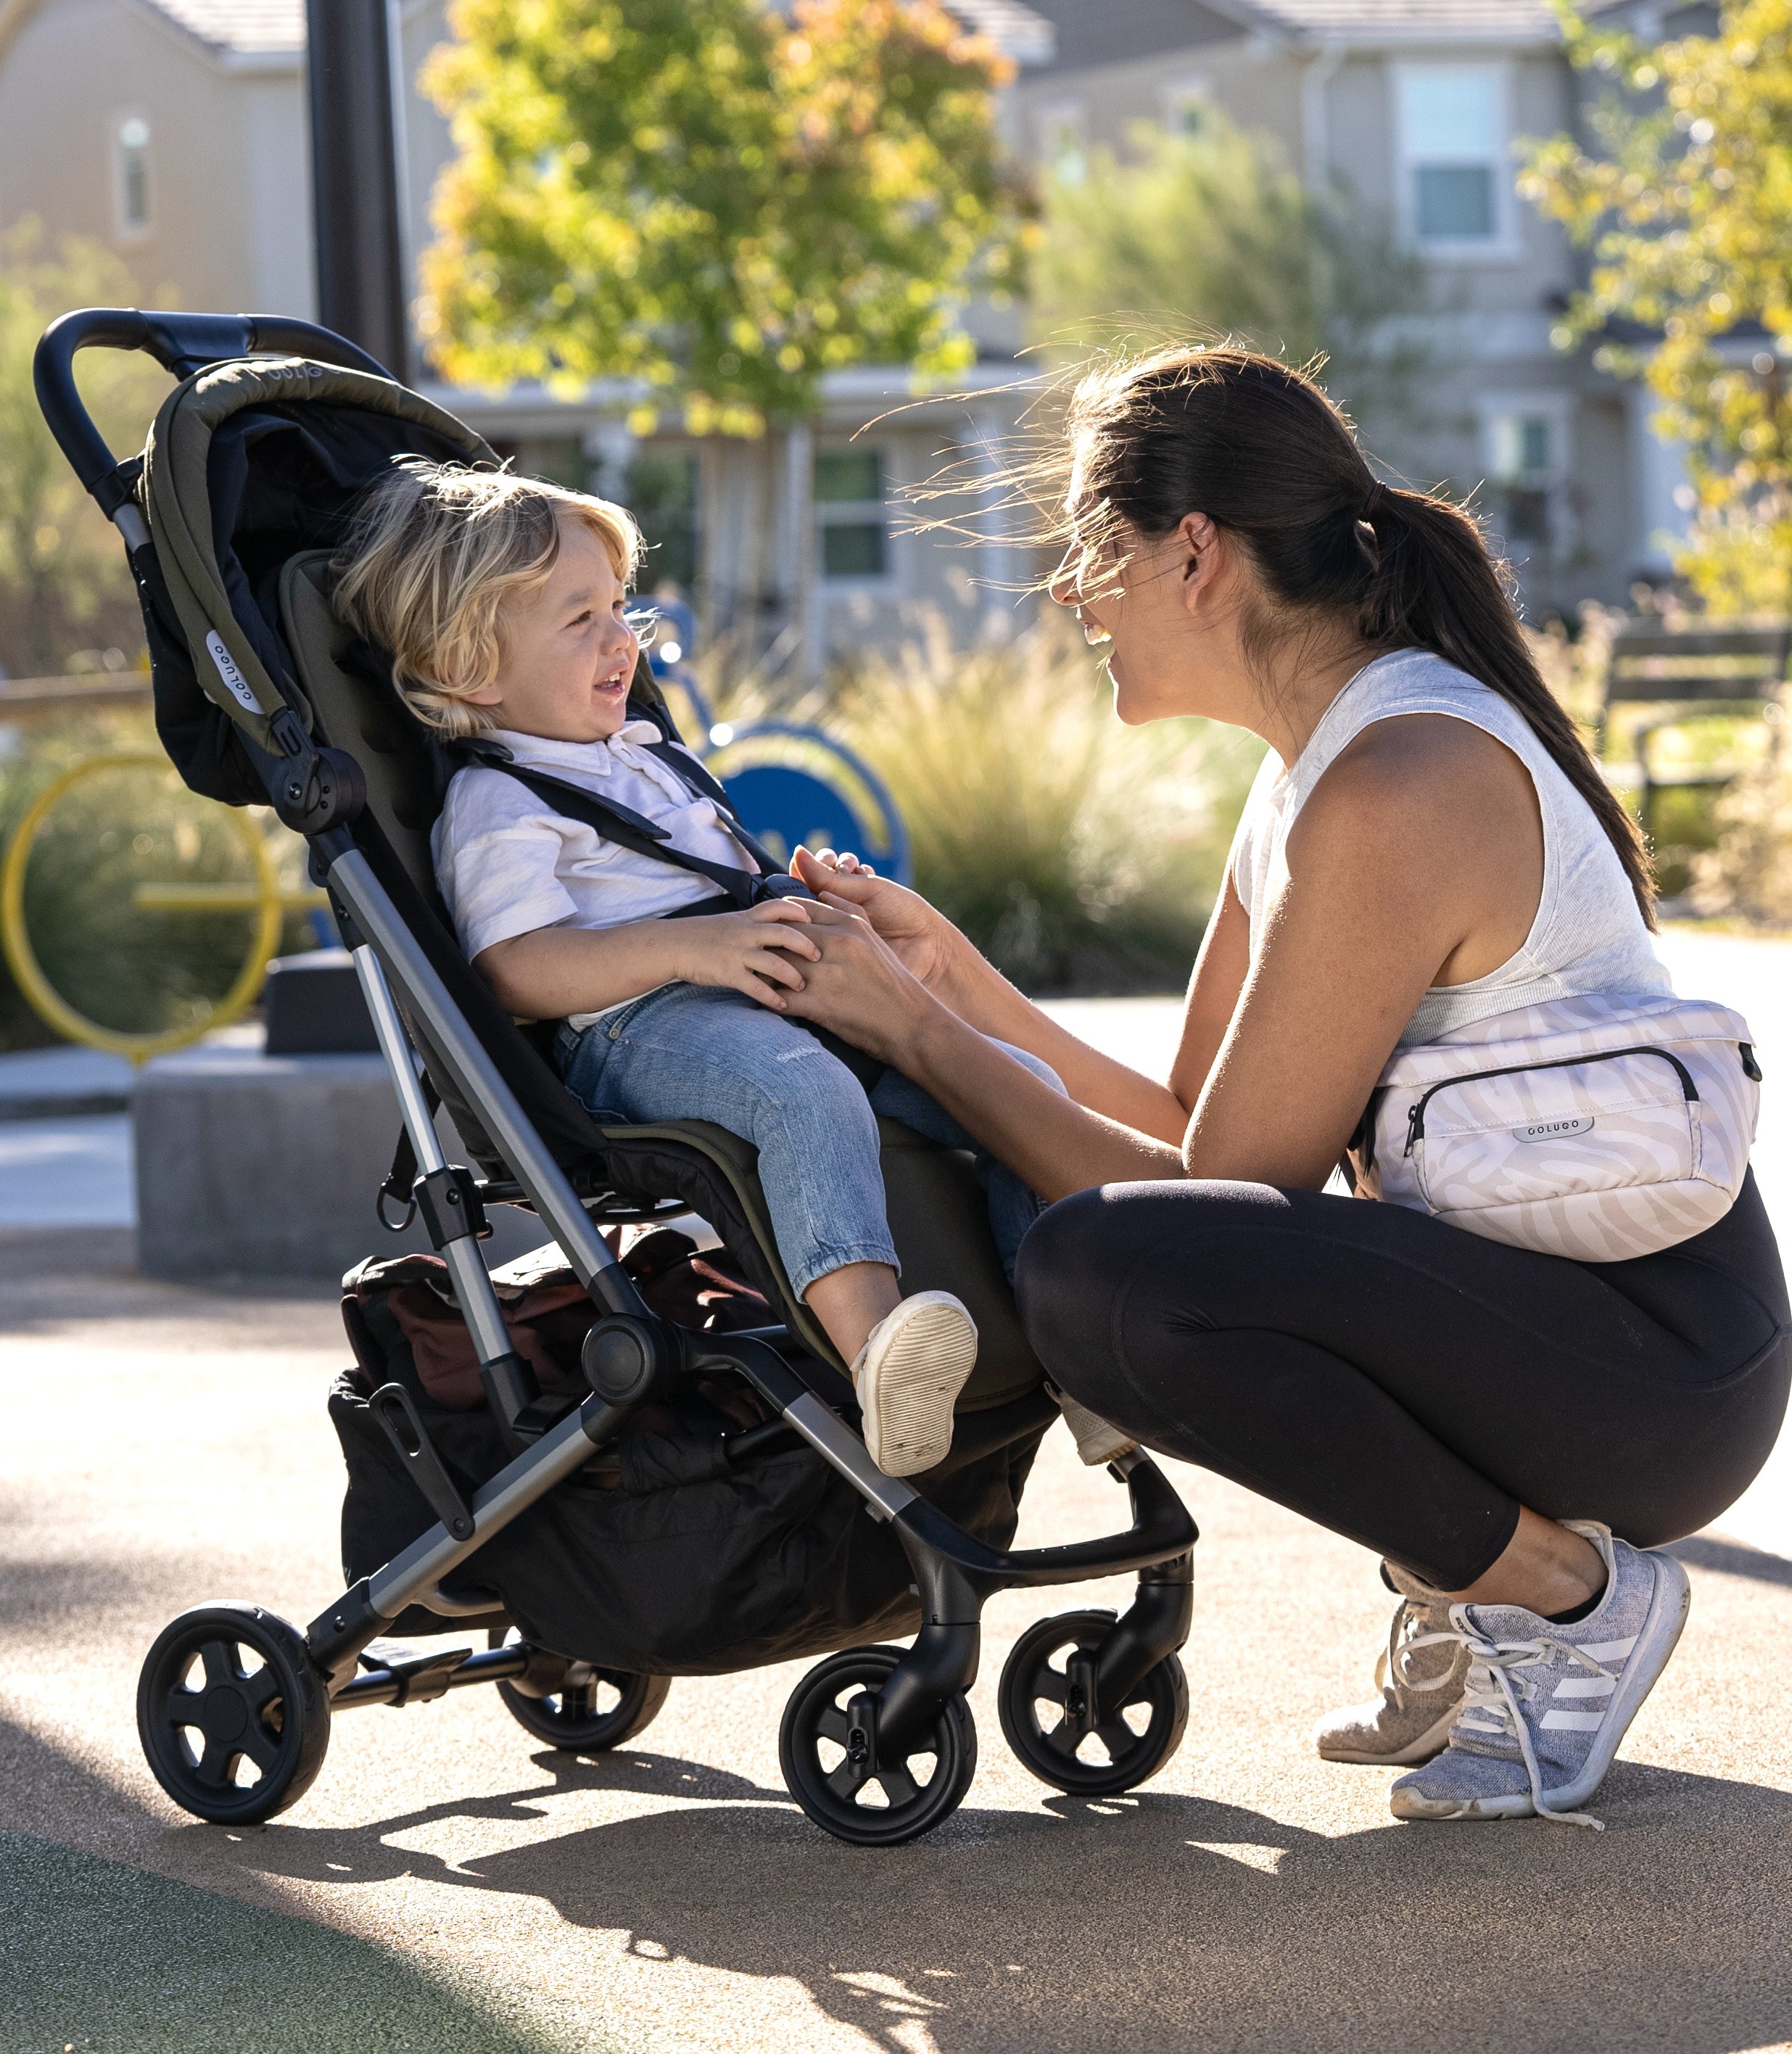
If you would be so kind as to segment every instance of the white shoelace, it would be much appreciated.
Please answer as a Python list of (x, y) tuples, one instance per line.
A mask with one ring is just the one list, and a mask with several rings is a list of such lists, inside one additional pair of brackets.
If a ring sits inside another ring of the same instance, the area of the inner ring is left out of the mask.
[(1410, 1631), (1419, 1615), (1409, 1598), (1397, 1610), (1390, 1627), (1388, 1654), (1388, 1674), (1401, 1689), (1414, 1693), (1432, 1692), (1444, 1687), (1451, 1678), (1454, 1662), (1446, 1663), (1436, 1677), (1428, 1680), (1417, 1678), (1408, 1672), (1411, 1657), (1416, 1648), (1443, 1641), (1456, 1641), (1459, 1637), (1449, 1631), (1426, 1635)]
[(1432, 1643), (1452, 1642), (1467, 1647), (1472, 1657), (1460, 1718), (1480, 1713), (1492, 1724), (1480, 1729), (1515, 1736), (1527, 1776), (1535, 1811), (1539, 1817), (1603, 1832), (1604, 1822), (1588, 1812), (1555, 1809), (1546, 1802), (1527, 1722), (1519, 1707), (1520, 1697), (1528, 1704), (1533, 1694), (1533, 1679), (1511, 1672), (1539, 1666), (1556, 1653), (1565, 1654), (1594, 1675), (1616, 1683), (1616, 1676), (1577, 1646), (1546, 1636), (1525, 1640), (1495, 1643), (1466, 1627), (1416, 1637), (1406, 1643), (1407, 1651)]

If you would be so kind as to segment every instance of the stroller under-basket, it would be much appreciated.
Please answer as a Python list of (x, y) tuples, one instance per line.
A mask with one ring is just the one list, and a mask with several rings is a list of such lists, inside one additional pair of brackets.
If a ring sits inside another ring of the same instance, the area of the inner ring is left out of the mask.
[[(268, 804), (304, 838), (356, 965), (415, 1155), (408, 1192), (438, 1254), (351, 1276), (344, 1307), (357, 1363), (330, 1396), (351, 1477), (343, 1524), (347, 1588), (303, 1631), (257, 1606), (213, 1603), (183, 1614), (153, 1644), (139, 1687), (139, 1728), (151, 1770), (176, 1804), (214, 1821), (262, 1820), (296, 1802), (321, 1767), (333, 1714), (492, 1682), (531, 1733), (578, 1752), (613, 1747), (641, 1730), (663, 1702), (669, 1678), (825, 1654), (791, 1696), (780, 1736), (784, 1777), (808, 1816), (843, 1840), (892, 1845), (928, 1831), (961, 1803), (974, 1772), (977, 1738), (965, 1695), (976, 1677), (982, 1604), (996, 1591), (1137, 1572), (1130, 1608), (1043, 1619), (1017, 1643), (1000, 1679), (1003, 1729), (1021, 1761), (1048, 1784), (1091, 1796), (1127, 1789), (1156, 1772), (1180, 1744), (1187, 1698), (1177, 1652), (1189, 1630), (1192, 1521), (1159, 1470), (1138, 1453), (1114, 1466), (1130, 1496), (1131, 1529), (1103, 1540), (1011, 1552), (1021, 1487), (1054, 1410), (1002, 1278), (967, 1158), (883, 1123), (886, 1190), (907, 1289), (949, 1288), (973, 1309), (982, 1343), (946, 1461), (914, 1481), (884, 1476), (865, 1452), (849, 1380), (782, 1272), (749, 1146), (702, 1122), (599, 1127), (462, 957), (434, 891), (428, 838), (453, 764), (403, 705), (377, 654), (352, 643), (329, 608), (328, 561), (356, 494), (397, 455), (495, 463), (482, 439), (327, 330), (289, 320), (88, 309), (54, 323), (36, 356), (39, 403), (62, 449), (125, 543), (142, 603), (162, 742), (190, 786), (231, 804)], [(176, 379), (140, 456), (118, 463), (81, 405), (71, 367), (84, 346), (146, 351)], [(488, 1207), (532, 1208), (552, 1243), (527, 1272), (489, 1272), (479, 1249)], [(710, 1223), (723, 1244), (692, 1289), (692, 1245), (650, 1223), (689, 1212)], [(674, 731), (644, 663), (631, 710)], [(448, 1161), (434, 1116), (441, 1102), (474, 1167)], [(405, 1641), (452, 1631), (470, 1643), (438, 1652)], [(601, 1230), (634, 1229), (623, 1257)]]

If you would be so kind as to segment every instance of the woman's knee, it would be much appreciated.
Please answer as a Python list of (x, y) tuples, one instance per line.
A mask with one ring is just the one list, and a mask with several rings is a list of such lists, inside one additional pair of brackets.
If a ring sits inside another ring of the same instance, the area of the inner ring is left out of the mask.
[(1118, 1264), (1118, 1251), (1109, 1245), (1108, 1211), (1098, 1188), (1069, 1195), (1048, 1207), (1031, 1226), (1020, 1245), (1015, 1279), (1016, 1298), (1024, 1327), (1042, 1359), (1064, 1343), (1080, 1347), (1080, 1337), (1091, 1325), (1104, 1326)]

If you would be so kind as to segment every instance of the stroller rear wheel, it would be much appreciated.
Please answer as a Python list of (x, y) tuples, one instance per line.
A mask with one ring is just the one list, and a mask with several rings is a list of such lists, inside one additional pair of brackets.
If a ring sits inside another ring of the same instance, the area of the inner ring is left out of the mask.
[(259, 1823), (290, 1807), (307, 1791), (322, 1765), (330, 1733), (330, 1706), (325, 1680), (310, 1659), (303, 1635), (288, 1622), (252, 1603), (226, 1601), (186, 1611), (166, 1627), (151, 1647), (140, 1674), (137, 1708), (140, 1735), (150, 1768), (163, 1790), (178, 1805), (199, 1818), (218, 1823)]
[(843, 1842), (867, 1846), (898, 1845), (930, 1831), (957, 1808), (970, 1788), (977, 1763), (977, 1732), (967, 1702), (961, 1694), (947, 1699), (933, 1728), (913, 1742), (899, 1761), (885, 1763), (866, 1746), (851, 1710), (855, 1698), (877, 1693), (906, 1652), (898, 1647), (876, 1646), (842, 1651), (820, 1662), (803, 1678), (788, 1702), (780, 1729), (780, 1761), (787, 1785), (808, 1816)]
[(1118, 1794), (1148, 1780), (1170, 1759), (1181, 1743), (1189, 1711), (1186, 1679), (1180, 1659), (1172, 1653), (1152, 1668), (1102, 1720), (1094, 1718), (1094, 1666), (1096, 1652), (1116, 1621), (1114, 1611), (1093, 1609), (1061, 1615), (1038, 1622), (1017, 1641), (1003, 1670), (997, 1697), (1003, 1731), (1016, 1757), (1039, 1780), (1070, 1794), (1092, 1796)]
[[(496, 1686), (507, 1710), (530, 1733), (556, 1749), (574, 1753), (601, 1752), (618, 1747), (643, 1730), (659, 1713), (669, 1693), (671, 1679), (572, 1662), (562, 1688), (543, 1696), (532, 1696), (508, 1681)], [(489, 1637), (493, 1647), (516, 1643), (521, 1636), (494, 1631)]]

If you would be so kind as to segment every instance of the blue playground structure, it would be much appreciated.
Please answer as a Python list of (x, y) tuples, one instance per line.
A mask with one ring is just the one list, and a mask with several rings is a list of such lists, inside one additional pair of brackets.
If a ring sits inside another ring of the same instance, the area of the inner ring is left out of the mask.
[(863, 758), (818, 726), (783, 720), (757, 721), (737, 726), (720, 722), (688, 663), (696, 632), (695, 616), (682, 600), (655, 600), (630, 616), (643, 630), (657, 618), (658, 632), (647, 650), (650, 668), (664, 688), (690, 744), (724, 785), (748, 829), (782, 860), (798, 845), (852, 850), (884, 875), (906, 886), (914, 881), (906, 830), (892, 797), (878, 774)]

